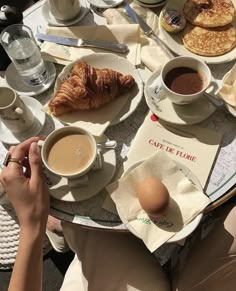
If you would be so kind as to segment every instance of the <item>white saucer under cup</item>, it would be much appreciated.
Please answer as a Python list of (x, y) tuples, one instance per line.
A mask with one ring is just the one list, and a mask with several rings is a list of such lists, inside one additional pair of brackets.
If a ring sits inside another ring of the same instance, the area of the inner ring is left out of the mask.
[(109, 8), (115, 7), (121, 4), (124, 0), (88, 0), (89, 3), (95, 7), (104, 9)]
[[(75, 187), (69, 183), (67, 178), (57, 176), (48, 171), (44, 171), (47, 177), (48, 184), (49, 182), (50, 195), (54, 198), (58, 200), (70, 202), (78, 202), (86, 200), (98, 194), (111, 180), (115, 172), (116, 166), (116, 154), (114, 149), (110, 149), (102, 151), (102, 158), (103, 164), (102, 169), (96, 170), (92, 170), (87, 173), (88, 179), (88, 184), (80, 187)], [(105, 137), (104, 135), (100, 137), (96, 137), (96, 142), (104, 141)]]
[(145, 85), (144, 92), (146, 101), (148, 106), (152, 112), (162, 120), (173, 124), (184, 125), (196, 124), (206, 119), (215, 112), (216, 108), (203, 96), (198, 99), (190, 104), (182, 105), (178, 105), (171, 102), (167, 95), (161, 89), (161, 81), (159, 77), (161, 71), (161, 67), (152, 73)]
[(18, 73), (14, 65), (11, 63), (6, 70), (5, 74), (5, 78), (8, 85), (16, 91), (19, 95), (30, 96), (34, 96), (39, 94), (49, 89), (53, 83), (56, 77), (56, 70), (54, 64), (51, 62), (44, 61), (47, 72), (47, 76), (48, 75), (47, 79), (44, 83), (37, 86), (31, 86), (26, 84)]

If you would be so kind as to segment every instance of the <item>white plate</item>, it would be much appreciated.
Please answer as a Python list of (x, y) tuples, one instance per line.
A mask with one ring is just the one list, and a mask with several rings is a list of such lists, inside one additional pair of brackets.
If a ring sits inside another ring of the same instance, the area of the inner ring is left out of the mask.
[(35, 96), (49, 89), (53, 82), (54, 82), (56, 75), (56, 70), (54, 64), (51, 62), (46, 62), (45, 60), (45, 66), (47, 70), (48, 74), (48, 78), (46, 82), (44, 84), (36, 86), (30, 86), (23, 82), (22, 78), (21, 77), (16, 70), (12, 62), (8, 67), (5, 73), (5, 77), (6, 81), (10, 87), (14, 89), (19, 95), (31, 96)]
[(112, 148), (111, 150), (103, 150), (102, 152), (103, 164), (103, 168), (98, 170), (93, 170), (88, 173), (88, 177), (89, 181), (88, 185), (75, 188), (68, 187), (68, 179), (63, 177), (59, 177), (50, 173), (51, 172), (45, 172), (50, 185), (51, 184), (50, 188), (50, 192), (51, 196), (58, 200), (70, 202), (81, 201), (86, 200), (96, 195), (109, 183), (112, 178), (116, 168), (116, 156), (115, 152)]
[(201, 97), (192, 103), (184, 105), (177, 105), (171, 102), (167, 95), (163, 91), (160, 87), (161, 87), (161, 82), (159, 77), (161, 69), (160, 67), (150, 76), (145, 85), (144, 92), (147, 104), (151, 111), (161, 119), (167, 122), (180, 125), (186, 125), (195, 124), (200, 122), (204, 120), (214, 113), (216, 109), (205, 97)]
[(144, 7), (153, 8), (160, 7), (164, 5), (165, 5), (166, 1), (167, 0), (159, 1), (155, 1), (157, 2), (152, 4), (144, 3), (141, 1), (136, 0), (136, 1), (140, 6)]
[(21, 98), (26, 105), (30, 108), (32, 112), (35, 117), (35, 119), (32, 126), (27, 130), (23, 132), (13, 134), (0, 120), (0, 139), (3, 143), (10, 144), (15, 145), (13, 144), (18, 144), (23, 141), (29, 138), (37, 135), (42, 129), (45, 123), (45, 113), (41, 110), (42, 106), (40, 102), (33, 98), (24, 96), (19, 97)]
[[(109, 121), (114, 124), (121, 122), (131, 115), (134, 112), (141, 100), (143, 95), (143, 83), (141, 79), (138, 71), (133, 64), (132, 64), (126, 59), (113, 54), (107, 53), (96, 53), (81, 57), (65, 67), (61, 73), (59, 74), (55, 84), (55, 92), (59, 87), (63, 80), (67, 79), (70, 75), (70, 72), (73, 66), (79, 61), (86, 61), (88, 64), (97, 68), (107, 68), (112, 69), (126, 75), (126, 74), (130, 74), (134, 77), (136, 84), (133, 89), (129, 92), (107, 104), (101, 108), (96, 110), (84, 111), (77, 111), (69, 114), (65, 114), (56, 118), (67, 124), (74, 125), (80, 121), (91, 121), (95, 123), (103, 124)], [(117, 114), (112, 120), (108, 120), (109, 112), (111, 112), (113, 106), (119, 107), (119, 98), (125, 98), (125, 104)]]
[(45, 1), (43, 5), (42, 6), (42, 14), (45, 19), (50, 25), (55, 26), (71, 26), (77, 23), (83, 19), (85, 15), (89, 12), (89, 10), (87, 6), (86, 0), (80, 0), (80, 10), (77, 16), (69, 20), (63, 21), (57, 19), (51, 14), (48, 1)]
[[(200, 222), (204, 214), (200, 213), (189, 223), (182, 228), (181, 230), (168, 240), (167, 243), (174, 243), (186, 238), (188, 236), (196, 229)], [(182, 172), (198, 189), (202, 191), (202, 187), (197, 177), (192, 173), (190, 169), (181, 163), (176, 161), (175, 162), (178, 167)], [(138, 166), (143, 162), (146, 160), (142, 160), (137, 162), (128, 168), (123, 175), (124, 176), (126, 175)], [(136, 236), (136, 233), (130, 225), (129, 224), (130, 231), (134, 233)]]
[[(183, 56), (189, 56), (197, 58), (209, 64), (218, 64), (228, 62), (233, 60), (236, 59), (236, 48), (220, 56), (206, 57), (195, 54), (186, 49), (183, 44), (182, 39), (182, 32), (175, 34), (168, 33), (168, 32), (163, 29), (160, 23), (161, 16), (160, 14), (159, 21), (159, 37), (167, 44), (170, 49), (178, 55)], [(181, 12), (183, 8), (186, 1), (187, 0), (181, 0), (177, 1), (173, 0), (169, 0), (165, 7), (163, 9), (167, 7), (175, 8), (177, 10)], [(236, 26), (236, 18), (232, 23), (235, 28)]]
[(94, 6), (100, 8), (104, 8), (104, 9), (108, 8), (115, 7), (122, 3), (125, 0), (88, 0), (89, 3)]

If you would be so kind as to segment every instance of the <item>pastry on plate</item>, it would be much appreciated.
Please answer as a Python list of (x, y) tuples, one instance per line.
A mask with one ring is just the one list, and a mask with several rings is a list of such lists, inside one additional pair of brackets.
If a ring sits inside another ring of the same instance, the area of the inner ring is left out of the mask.
[(213, 27), (224, 26), (232, 22), (235, 16), (235, 9), (233, 4), (231, 0), (187, 0), (184, 6), (183, 12), (185, 17), (191, 24), (203, 27)]
[(82, 61), (75, 64), (71, 71), (70, 77), (67, 80), (63, 81), (59, 88), (55, 93), (48, 105), (51, 114), (55, 116), (59, 116), (63, 114), (79, 110), (90, 110), (99, 108), (127, 92), (134, 86), (135, 82), (134, 78), (130, 75), (124, 75), (119, 72), (107, 68), (101, 69), (95, 68), (83, 61)]
[(203, 56), (217, 56), (222, 55), (231, 50), (236, 46), (236, 28), (230, 24), (226, 26), (222, 27), (210, 28), (209, 29), (191, 25), (192, 24), (188, 24), (185, 28), (183, 32), (183, 36), (182, 38), (184, 46), (190, 51), (196, 54)]

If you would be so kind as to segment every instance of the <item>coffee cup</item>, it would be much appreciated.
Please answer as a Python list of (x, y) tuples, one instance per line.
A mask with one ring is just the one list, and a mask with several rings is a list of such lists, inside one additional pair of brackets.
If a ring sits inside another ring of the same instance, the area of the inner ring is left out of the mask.
[(97, 145), (95, 139), (91, 133), (84, 129), (74, 126), (66, 126), (55, 130), (46, 137), (42, 144), (42, 148), (41, 152), (42, 160), (46, 168), (51, 172), (56, 175), (65, 177), (69, 179), (74, 179), (82, 176), (89, 172), (93, 166), (95, 162), (97, 154)]
[(13, 133), (18, 133), (26, 131), (32, 124), (34, 121), (34, 117), (31, 111), (20, 98), (16, 92), (12, 89), (8, 87), (0, 87), (0, 118), (1, 120), (8, 129)]
[(174, 103), (180, 105), (188, 104), (193, 102), (197, 99), (200, 98), (209, 86), (212, 80), (211, 72), (209, 68), (205, 63), (198, 59), (191, 57), (184, 57), (180, 56), (172, 59), (165, 64), (162, 69), (160, 74), (161, 84), (161, 88), (164, 92), (167, 97)]
[(49, 2), (49, 8), (52, 15), (57, 19), (62, 21), (66, 21), (71, 19), (78, 15), (78, 14), (80, 10), (80, 4), (79, 0), (48, 0)]

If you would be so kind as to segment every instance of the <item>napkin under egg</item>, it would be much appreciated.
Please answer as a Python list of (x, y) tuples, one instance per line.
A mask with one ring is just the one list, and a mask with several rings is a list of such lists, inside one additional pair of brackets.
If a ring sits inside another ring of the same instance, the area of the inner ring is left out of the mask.
[[(164, 153), (159, 151), (143, 162), (126, 175), (124, 175), (117, 181), (107, 186), (108, 191), (116, 205), (119, 216), (129, 230), (143, 241), (148, 249), (153, 252), (177, 233), (188, 223), (196, 217), (210, 203), (210, 199), (202, 192), (202, 189), (198, 189), (194, 183), (185, 176), (176, 163)], [(161, 180), (168, 190), (171, 198), (169, 209), (166, 215), (159, 218), (154, 221), (150, 219), (139, 203), (135, 189), (140, 182), (147, 177), (155, 177)]]

